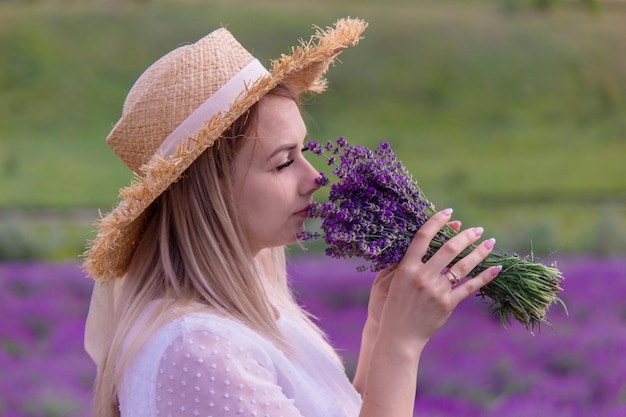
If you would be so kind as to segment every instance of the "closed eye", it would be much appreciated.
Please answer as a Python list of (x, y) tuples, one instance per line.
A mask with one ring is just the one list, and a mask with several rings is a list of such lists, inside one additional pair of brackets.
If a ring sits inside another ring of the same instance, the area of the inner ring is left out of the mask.
[(293, 164), (294, 163), (294, 159), (292, 159), (288, 161), (287, 162), (280, 165), (276, 167), (277, 172), (278, 171), (281, 171), (286, 168)]

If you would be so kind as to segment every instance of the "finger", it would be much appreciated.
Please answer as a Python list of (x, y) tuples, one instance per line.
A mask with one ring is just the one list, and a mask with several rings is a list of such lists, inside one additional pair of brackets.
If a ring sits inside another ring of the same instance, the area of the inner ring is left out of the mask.
[(478, 245), (466, 256), (457, 261), (454, 265), (450, 266), (444, 273), (448, 278), (453, 286), (455, 285), (464, 278), (482, 261), (487, 257), (492, 250), (495, 244), (495, 238), (490, 238)]
[(378, 272), (373, 282), (372, 287), (380, 287), (388, 290), (393, 275), (392, 272), (397, 268), (397, 262)]
[[(469, 246), (477, 241), (481, 237), (484, 230), (482, 227), (473, 227), (475, 228), (466, 229), (450, 239), (442, 245), (426, 264), (430, 267), (438, 272), (442, 271), (446, 267), (456, 258)], [(458, 270), (454, 271), (460, 275)]]
[(458, 220), (456, 220), (448, 223), (448, 224), (452, 229), (458, 233), (460, 231), (462, 224), (462, 222)]
[(452, 209), (444, 209), (430, 217), (418, 230), (412, 240), (401, 262), (401, 264), (408, 261), (421, 260), (426, 253), (431, 240), (434, 238), (437, 233), (449, 220), (452, 213)]
[(451, 301), (454, 306), (458, 305), (461, 301), (474, 293), (497, 277), (497, 275), (501, 272), (502, 266), (494, 266), (485, 270), (473, 278), (466, 281), (452, 290), (451, 295)]

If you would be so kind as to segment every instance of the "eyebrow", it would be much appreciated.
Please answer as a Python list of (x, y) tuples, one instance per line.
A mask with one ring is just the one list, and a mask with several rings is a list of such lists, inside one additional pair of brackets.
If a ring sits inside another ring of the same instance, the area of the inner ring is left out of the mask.
[[(299, 146), (296, 144), (285, 144), (278, 147), (267, 157), (267, 161), (271, 160), (274, 157), (278, 154), (282, 152), (287, 152), (297, 148)], [(308, 131), (305, 136), (304, 140), (305, 142), (308, 137)]]
[(297, 147), (297, 145), (293, 144), (286, 144), (281, 146), (280, 146), (273, 151), (268, 157), (267, 159), (268, 161), (275, 157), (276, 155), (281, 153), (282, 152), (286, 152), (291, 151)]

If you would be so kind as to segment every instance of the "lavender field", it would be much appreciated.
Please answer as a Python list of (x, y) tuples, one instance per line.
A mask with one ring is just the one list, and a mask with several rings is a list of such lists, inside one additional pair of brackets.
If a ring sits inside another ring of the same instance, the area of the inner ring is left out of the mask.
[[(476, 298), (464, 301), (445, 326), (431, 341), (424, 354), (419, 376), (416, 415), (443, 417), (451, 416), (566, 417), (588, 416), (613, 417), (626, 415), (626, 303), (626, 259), (581, 259), (560, 259), (558, 263), (566, 278), (562, 299), (568, 304), (569, 316), (557, 305), (551, 312), (552, 328), (545, 328), (533, 335), (520, 325), (513, 324), (506, 329), (488, 312), (487, 305)], [(0, 415), (7, 417), (89, 416), (89, 397), (95, 369), (82, 348), (82, 335), (92, 283), (76, 264), (0, 263), (0, 312), (3, 320), (0, 330)], [(365, 309), (371, 273), (356, 273), (354, 263), (302, 257), (290, 266), (301, 302), (319, 317), (320, 323), (345, 359), (348, 373), (353, 371)]]

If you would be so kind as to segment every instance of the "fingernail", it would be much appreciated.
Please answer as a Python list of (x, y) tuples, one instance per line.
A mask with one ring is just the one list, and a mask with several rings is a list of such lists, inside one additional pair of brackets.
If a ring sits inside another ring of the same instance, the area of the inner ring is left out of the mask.
[(483, 227), (474, 227), (473, 230), (476, 236), (479, 237), (481, 236), (484, 231)]
[(492, 249), (494, 246), (496, 241), (495, 238), (491, 238), (487, 240), (484, 243), (485, 248), (490, 249)]
[(491, 270), (492, 277), (498, 275), (501, 271), (503, 266), (499, 265), (495, 267)]
[(452, 208), (447, 208), (441, 211), (442, 214), (450, 216), (452, 214), (453, 210)]

